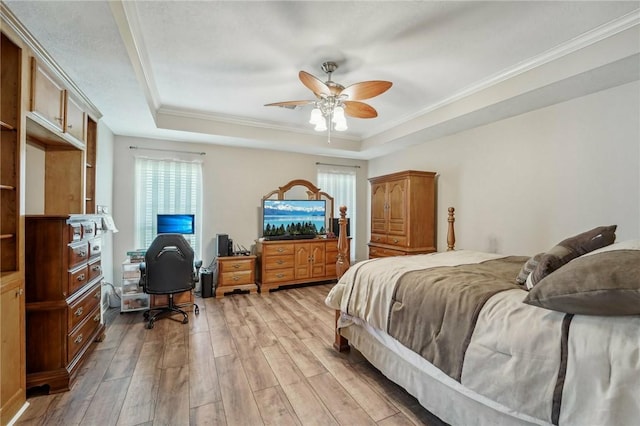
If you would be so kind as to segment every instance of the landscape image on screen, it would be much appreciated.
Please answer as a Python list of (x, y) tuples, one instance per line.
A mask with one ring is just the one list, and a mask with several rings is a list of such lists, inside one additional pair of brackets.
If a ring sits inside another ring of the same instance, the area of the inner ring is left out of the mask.
[(263, 207), (263, 236), (302, 235), (313, 235), (325, 233), (325, 224), (326, 204), (325, 200), (264, 200)]

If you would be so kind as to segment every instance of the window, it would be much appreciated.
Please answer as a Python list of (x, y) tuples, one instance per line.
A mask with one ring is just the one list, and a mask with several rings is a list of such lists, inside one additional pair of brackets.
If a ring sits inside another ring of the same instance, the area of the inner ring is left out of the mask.
[(135, 242), (137, 248), (145, 248), (149, 246), (157, 234), (156, 223), (157, 214), (195, 214), (195, 234), (183, 236), (191, 244), (196, 258), (200, 258), (202, 213), (202, 162), (194, 162), (136, 157), (135, 162), (135, 186), (136, 190), (135, 207)]
[(317, 185), (322, 191), (327, 193), (334, 197), (334, 210), (333, 215), (336, 219), (340, 217), (339, 207), (343, 205), (347, 207), (347, 217), (349, 218), (350, 236), (352, 237), (350, 248), (351, 260), (355, 259), (355, 246), (356, 212), (356, 169), (350, 166), (317, 165)]

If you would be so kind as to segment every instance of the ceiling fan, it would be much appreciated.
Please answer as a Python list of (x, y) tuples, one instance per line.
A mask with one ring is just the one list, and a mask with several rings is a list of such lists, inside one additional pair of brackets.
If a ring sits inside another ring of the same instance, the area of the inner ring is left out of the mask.
[[(361, 82), (345, 87), (331, 80), (332, 73), (338, 68), (338, 64), (331, 61), (322, 63), (322, 69), (327, 75), (327, 81), (323, 82), (311, 74), (304, 71), (299, 71), (299, 78), (304, 85), (314, 93), (317, 99), (311, 100), (287, 101), (267, 104), (264, 106), (277, 106), (292, 109), (306, 105), (313, 104), (314, 108), (311, 114), (310, 123), (316, 125), (315, 130), (322, 131), (333, 128), (338, 131), (347, 130), (345, 115), (356, 118), (374, 118), (378, 115), (375, 109), (361, 100), (373, 98), (385, 92), (392, 86), (391, 82), (378, 80)], [(327, 127), (327, 120), (330, 125)]]

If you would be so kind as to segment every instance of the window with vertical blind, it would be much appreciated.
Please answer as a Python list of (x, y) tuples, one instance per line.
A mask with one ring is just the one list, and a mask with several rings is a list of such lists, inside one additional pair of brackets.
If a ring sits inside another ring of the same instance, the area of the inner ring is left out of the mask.
[(339, 207), (343, 205), (347, 207), (347, 216), (349, 219), (351, 242), (350, 250), (352, 261), (355, 257), (355, 246), (356, 212), (356, 168), (349, 166), (341, 166), (325, 165), (317, 164), (317, 186), (323, 191), (334, 197), (334, 210), (333, 215), (336, 219), (340, 217)]
[(201, 258), (202, 196), (202, 163), (176, 160), (135, 157), (135, 240), (137, 248), (145, 248), (149, 246), (157, 234), (157, 225), (156, 220), (157, 214), (195, 214), (195, 234), (184, 236), (194, 250), (195, 258)]

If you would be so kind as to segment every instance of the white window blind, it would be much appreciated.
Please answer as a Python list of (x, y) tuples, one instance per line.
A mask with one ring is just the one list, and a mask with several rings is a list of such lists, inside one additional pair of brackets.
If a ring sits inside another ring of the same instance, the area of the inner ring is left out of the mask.
[(135, 238), (136, 248), (145, 248), (149, 246), (157, 234), (156, 223), (157, 214), (195, 214), (195, 235), (183, 235), (194, 250), (196, 259), (201, 258), (202, 194), (202, 163), (174, 160), (136, 157), (135, 162)]
[(355, 168), (339, 166), (325, 165), (318, 164), (317, 167), (317, 186), (323, 191), (334, 197), (334, 210), (333, 215), (335, 219), (340, 217), (339, 207), (343, 205), (347, 207), (347, 216), (349, 219), (349, 224), (351, 240), (350, 251), (352, 260), (355, 259), (355, 248), (356, 211), (356, 172)]

